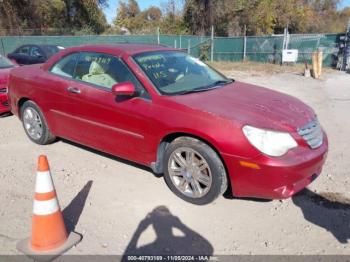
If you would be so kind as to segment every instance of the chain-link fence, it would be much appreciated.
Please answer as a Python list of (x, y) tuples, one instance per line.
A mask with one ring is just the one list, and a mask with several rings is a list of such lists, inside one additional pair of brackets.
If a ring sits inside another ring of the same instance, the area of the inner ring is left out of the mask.
[[(244, 60), (275, 63), (281, 63), (284, 39), (285, 35), (263, 36), (231, 37), (216, 37), (212, 38), (207, 36), (175, 35), (117, 35), (113, 36), (107, 35), (92, 35), (88, 36), (0, 36), (0, 52), (4, 54), (10, 53), (17, 47), (24, 44), (50, 44), (68, 47), (87, 44), (135, 43), (160, 44), (187, 50), (187, 52), (194, 56), (199, 57), (204, 60), (209, 60), (211, 57), (211, 49), (213, 52), (213, 59), (217, 61), (240, 61)], [(324, 66), (332, 66), (335, 64), (339, 50), (338, 46), (340, 34), (293, 34), (288, 36), (288, 49), (298, 49), (299, 53), (298, 62), (310, 62), (312, 52), (319, 50), (323, 51), (324, 57)]]

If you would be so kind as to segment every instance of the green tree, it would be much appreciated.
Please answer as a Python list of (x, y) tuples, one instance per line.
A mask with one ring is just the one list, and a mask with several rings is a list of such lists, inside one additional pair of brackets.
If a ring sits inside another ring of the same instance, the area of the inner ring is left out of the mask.
[(84, 28), (90, 28), (92, 33), (99, 33), (103, 32), (107, 25), (105, 17), (102, 11), (102, 7), (106, 6), (108, 2), (107, 0), (37, 0), (33, 1), (21, 0), (0, 0), (0, 15), (1, 25), (10, 31), (11, 34), (23, 33), (23, 30), (30, 29), (40, 29), (34, 33), (38, 33), (46, 34), (49, 28), (60, 28), (64, 33), (67, 29), (70, 31), (78, 31)]
[(143, 16), (140, 16), (140, 10), (138, 4), (135, 0), (128, 0), (128, 2), (120, 1), (119, 4), (117, 11), (117, 16), (115, 20), (114, 19), (114, 24), (119, 27), (125, 27), (129, 29), (131, 31), (138, 29), (144, 25), (142, 25), (143, 21)]
[(161, 12), (160, 8), (153, 6), (149, 7), (145, 12), (146, 12), (147, 19), (153, 21), (158, 21), (160, 20), (162, 16), (162, 12)]
[(214, 21), (213, 17), (215, 5), (214, 0), (187, 0), (185, 4), (184, 11), (184, 21), (190, 32), (195, 34), (202, 35), (208, 35), (210, 31), (210, 28)]
[(169, 1), (163, 3), (163, 16), (161, 20), (159, 25), (161, 33), (164, 34), (182, 34), (187, 33), (187, 29), (185, 24), (184, 23), (182, 14), (182, 10), (179, 10), (180, 3), (179, 0), (167, 0)]
[(209, 35), (211, 25), (214, 25), (216, 35), (224, 36), (231, 35), (242, 35), (245, 27), (248, 35), (274, 34), (278, 34), (282, 33), (285, 27), (289, 27), (289, 32), (293, 33), (330, 32), (343, 32), (346, 25), (345, 16), (341, 11), (337, 10), (337, 5), (340, 0), (185, 0), (183, 20), (190, 33), (200, 35)]
[(79, 30), (85, 28), (83, 30), (90, 29), (92, 33), (98, 33), (96, 34), (102, 33), (107, 26), (107, 22), (105, 16), (102, 11), (102, 6), (105, 5), (108, 1), (94, 0), (64, 0), (66, 4), (66, 8), (67, 26), (72, 28), (74, 30)]
[(136, 33), (149, 34), (154, 34), (157, 28), (160, 27), (161, 32), (165, 34), (178, 34), (182, 33), (187, 30), (183, 25), (182, 15), (177, 14), (174, 6), (175, 0), (169, 0), (166, 4), (164, 14), (158, 7), (152, 6), (145, 10), (141, 12), (135, 0), (129, 0), (128, 2), (120, 1), (117, 10), (117, 16), (114, 21), (115, 27), (120, 28), (124, 27), (133, 33), (138, 34)]

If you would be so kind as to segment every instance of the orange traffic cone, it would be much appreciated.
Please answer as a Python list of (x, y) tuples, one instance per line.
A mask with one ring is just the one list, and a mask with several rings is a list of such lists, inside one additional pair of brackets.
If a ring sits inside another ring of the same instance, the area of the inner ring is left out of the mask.
[(39, 157), (38, 164), (38, 169), (35, 188), (35, 192), (33, 208), (32, 225), (32, 233), (31, 237), (18, 242), (17, 249), (27, 255), (37, 260), (51, 260), (63, 253), (75, 245), (81, 240), (81, 236), (79, 234), (72, 232), (68, 236), (57, 198), (56, 193), (50, 172), (47, 157), (43, 155)]

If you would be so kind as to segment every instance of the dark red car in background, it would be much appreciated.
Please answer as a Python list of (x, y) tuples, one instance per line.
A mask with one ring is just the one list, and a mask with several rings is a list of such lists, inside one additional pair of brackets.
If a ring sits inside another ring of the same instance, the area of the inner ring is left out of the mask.
[(320, 174), (328, 148), (327, 138), (312, 109), (294, 97), (264, 88), (235, 81), (220, 74), (201, 61), (175, 49), (157, 46), (124, 44), (107, 46), (103, 45), (75, 47), (64, 50), (43, 64), (17, 68), (11, 72), (9, 90), (11, 111), (22, 120), (25, 131), (31, 140), (39, 144), (47, 144), (60, 137), (151, 167), (155, 173), (164, 173), (165, 181), (173, 192), (183, 199), (195, 204), (207, 204), (229, 189), (236, 197), (287, 198), (304, 188)]
[(14, 66), (15, 68), (15, 63), (4, 57), (0, 55), (0, 115), (4, 115), (2, 114), (7, 113), (10, 111), (8, 105), (7, 88), (10, 71)]

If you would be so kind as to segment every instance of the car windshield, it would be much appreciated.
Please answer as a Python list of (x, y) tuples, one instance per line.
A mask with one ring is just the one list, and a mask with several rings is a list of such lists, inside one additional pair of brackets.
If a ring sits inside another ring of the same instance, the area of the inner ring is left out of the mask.
[(10, 68), (14, 67), (14, 64), (8, 59), (0, 55), (0, 69)]
[(233, 81), (227, 78), (210, 67), (198, 59), (191, 56), (183, 52), (171, 51), (165, 51), (163, 52), (149, 52), (136, 55), (134, 58), (159, 91), (163, 94), (170, 95), (174, 95), (205, 91), (219, 87)]

